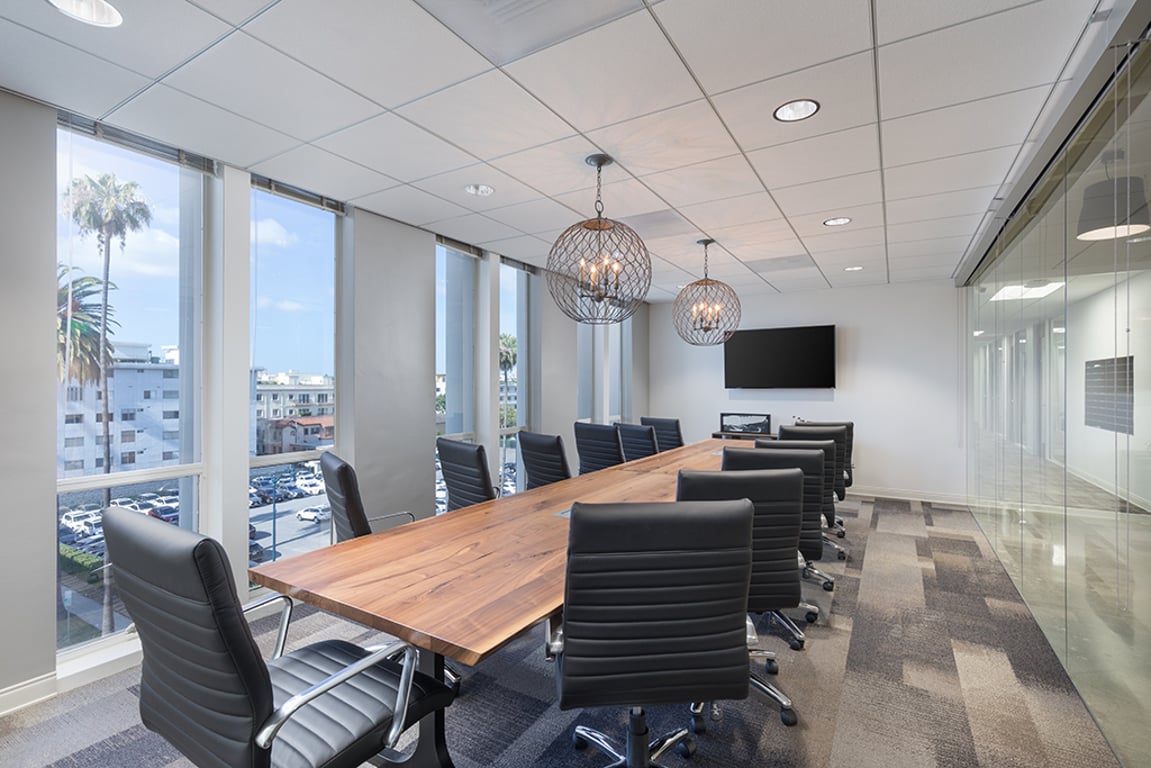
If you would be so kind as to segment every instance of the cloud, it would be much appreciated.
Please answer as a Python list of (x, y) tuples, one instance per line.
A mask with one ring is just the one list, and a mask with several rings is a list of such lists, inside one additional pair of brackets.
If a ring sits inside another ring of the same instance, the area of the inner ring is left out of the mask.
[(299, 238), (293, 233), (288, 231), (284, 226), (274, 219), (268, 218), (252, 222), (250, 232), (252, 243), (264, 246), (288, 247), (296, 244)]
[(256, 303), (258, 309), (274, 309), (283, 312), (296, 312), (303, 311), (308, 308), (302, 303), (295, 301), (282, 299), (276, 300), (266, 296), (259, 296)]
[[(134, 232), (129, 232), (122, 252), (118, 240), (113, 241), (110, 257), (111, 278), (114, 283), (118, 275), (129, 274), (175, 278), (179, 276), (179, 239), (170, 233), (153, 227)], [(81, 239), (77, 235), (59, 243), (58, 258), (62, 263), (74, 265), (92, 275), (99, 276), (102, 270), (102, 259), (94, 234)]]

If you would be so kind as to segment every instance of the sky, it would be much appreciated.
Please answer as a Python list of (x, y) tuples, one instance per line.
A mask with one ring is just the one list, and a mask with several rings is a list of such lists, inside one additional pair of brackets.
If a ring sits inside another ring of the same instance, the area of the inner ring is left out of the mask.
[[(135, 181), (152, 212), (151, 225), (127, 235), (123, 250), (116, 241), (111, 252), (109, 304), (119, 325), (112, 327), (111, 341), (147, 343), (156, 357), (162, 355), (162, 347), (179, 345), (179, 280), (180, 174), (193, 172), (80, 134), (59, 130), (57, 187), (61, 202), (58, 220), (58, 262), (75, 267), (74, 275), (101, 276), (102, 262), (94, 233), (81, 238), (62, 202), (73, 178), (112, 172), (121, 183)], [(252, 339), (252, 365), (272, 373), (293, 370), (311, 374), (334, 374), (335, 214), (260, 190), (252, 190), (251, 302), (254, 309), (248, 330)], [(500, 285), (500, 330), (514, 335), (516, 326), (516, 270), (502, 265)], [(441, 306), (444, 299), (443, 247), (437, 247), (436, 301)], [(436, 370), (443, 373), (443, 344), (437, 344)], [(437, 317), (437, 339), (444, 339), (442, 314)]]

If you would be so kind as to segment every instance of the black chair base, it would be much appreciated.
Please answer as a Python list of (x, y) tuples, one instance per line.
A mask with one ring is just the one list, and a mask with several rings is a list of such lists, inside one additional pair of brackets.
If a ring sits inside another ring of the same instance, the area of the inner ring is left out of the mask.
[(612, 738), (596, 730), (583, 726), (576, 726), (573, 736), (573, 745), (579, 750), (591, 745), (614, 760), (604, 768), (662, 768), (657, 761), (665, 754), (675, 747), (683, 757), (690, 757), (695, 751), (695, 742), (689, 738), (688, 729), (680, 729), (650, 741), (644, 710), (639, 706), (630, 709), (626, 742), (622, 747)]
[(847, 556), (847, 549), (841, 545), (825, 533), (823, 536), (823, 542), (826, 547), (831, 547), (836, 553), (837, 559), (842, 560), (846, 560)]

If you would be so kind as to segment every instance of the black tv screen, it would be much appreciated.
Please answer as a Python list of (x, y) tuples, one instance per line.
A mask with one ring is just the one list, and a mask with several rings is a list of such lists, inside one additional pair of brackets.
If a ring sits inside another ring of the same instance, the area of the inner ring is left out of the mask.
[(836, 384), (835, 325), (812, 326), (745, 330), (736, 331), (724, 346), (725, 387), (732, 389), (788, 388), (834, 388)]

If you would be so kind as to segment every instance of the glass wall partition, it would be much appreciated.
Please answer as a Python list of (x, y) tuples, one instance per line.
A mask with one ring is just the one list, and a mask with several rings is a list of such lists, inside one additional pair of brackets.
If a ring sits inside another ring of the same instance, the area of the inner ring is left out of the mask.
[(969, 288), (969, 500), (983, 529), (1107, 737), (1126, 764), (1141, 764), (1151, 752), (1151, 644), (1147, 635), (1151, 622), (1151, 490), (1151, 228), (1144, 185), (1151, 172), (1151, 57), (1145, 45), (1125, 60), (1115, 83), (1009, 221)]

